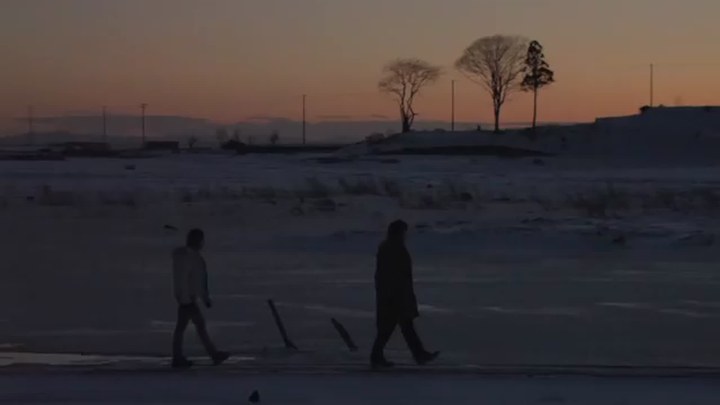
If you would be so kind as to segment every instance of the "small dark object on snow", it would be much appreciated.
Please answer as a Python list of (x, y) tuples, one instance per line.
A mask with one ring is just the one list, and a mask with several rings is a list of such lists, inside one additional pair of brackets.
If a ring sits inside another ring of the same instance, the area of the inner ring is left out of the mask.
[(260, 401), (260, 395), (258, 391), (256, 390), (252, 392), (252, 393), (249, 397), (249, 402), (254, 404), (255, 403), (259, 403)]
[(268, 304), (271, 310), (272, 314), (280, 333), (283, 340), (286, 348), (289, 349), (298, 350), (298, 348), (290, 339), (287, 333), (281, 318), (273, 300), (268, 300)]
[(178, 231), (178, 228), (172, 225), (165, 224), (164, 229), (168, 230), (177, 231)]
[(325, 198), (327, 199), (322, 199), (315, 202), (315, 209), (322, 212), (335, 212), (337, 209), (337, 203), (333, 200), (329, 198)]
[(125, 171), (126, 170), (132, 171), (136, 169), (136, 166), (134, 165), (126, 165), (125, 167)]
[(626, 245), (627, 241), (626, 237), (624, 235), (620, 235), (613, 239), (612, 243), (618, 245), (622, 245), (622, 246)]
[(545, 166), (545, 161), (543, 159), (537, 158), (533, 160), (533, 164), (539, 166)]
[(465, 202), (469, 202), (473, 200), (473, 196), (471, 193), (467, 192), (464, 192), (460, 194), (460, 197), (461, 201)]
[(352, 338), (346, 328), (338, 321), (334, 318), (332, 318), (331, 321), (333, 325), (338, 332), (350, 351), (353, 352), (359, 351), (357, 346), (352, 339)]

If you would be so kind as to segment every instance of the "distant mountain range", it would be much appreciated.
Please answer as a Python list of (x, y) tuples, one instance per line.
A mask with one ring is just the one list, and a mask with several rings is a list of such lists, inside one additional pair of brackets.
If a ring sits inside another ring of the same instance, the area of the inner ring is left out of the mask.
[[(274, 132), (279, 135), (280, 143), (298, 143), (302, 141), (302, 122), (281, 117), (260, 116), (232, 124), (223, 124), (204, 119), (180, 116), (146, 116), (147, 139), (173, 139), (183, 142), (193, 137), (199, 138), (199, 144), (217, 143), (218, 131), (224, 131), (230, 138), (236, 131), (242, 141), (254, 143), (267, 143)], [(306, 131), (308, 143), (346, 143), (358, 141), (373, 133), (389, 134), (398, 132), (400, 123), (396, 120), (378, 119), (369, 120), (328, 119), (323, 121), (307, 123)], [(102, 140), (102, 120), (100, 116), (77, 115), (73, 116), (42, 117), (34, 119), (35, 131), (32, 141), (38, 143), (77, 141)], [(113, 115), (108, 118), (107, 123), (108, 140), (112, 143), (135, 142), (141, 136), (140, 117), (135, 115)], [(418, 130), (450, 129), (450, 122), (439, 121), (418, 121), (414, 127)], [(24, 143), (30, 140), (27, 134), (0, 137), (0, 143)], [(469, 130), (477, 128), (478, 123), (458, 122), (455, 126), (457, 130)], [(505, 124), (506, 129), (528, 126), (527, 122)], [(489, 128), (491, 124), (483, 123), (482, 128)]]

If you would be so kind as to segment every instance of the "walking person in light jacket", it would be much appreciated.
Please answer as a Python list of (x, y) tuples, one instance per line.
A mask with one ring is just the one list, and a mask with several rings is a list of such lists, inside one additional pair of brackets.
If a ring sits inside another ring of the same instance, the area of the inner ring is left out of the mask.
[(219, 365), (229, 358), (229, 353), (217, 350), (208, 334), (204, 317), (196, 301), (201, 300), (208, 309), (213, 306), (209, 294), (206, 264), (201, 252), (204, 245), (204, 232), (199, 229), (192, 229), (187, 236), (186, 246), (178, 248), (173, 251), (173, 269), (174, 293), (178, 306), (177, 322), (173, 336), (173, 353), (172, 368), (187, 368), (193, 365), (183, 354), (183, 343), (184, 333), (190, 320), (194, 324), (202, 344), (215, 365)]

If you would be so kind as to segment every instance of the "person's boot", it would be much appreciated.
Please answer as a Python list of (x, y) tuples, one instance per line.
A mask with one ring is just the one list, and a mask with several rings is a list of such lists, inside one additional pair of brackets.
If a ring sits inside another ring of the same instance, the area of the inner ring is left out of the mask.
[(220, 365), (226, 361), (230, 356), (230, 353), (221, 351), (217, 351), (212, 357), (213, 365)]
[(189, 368), (193, 366), (193, 362), (184, 357), (175, 357), (177, 358), (173, 358), (171, 366), (175, 369), (185, 369)]
[(426, 351), (415, 357), (415, 360), (418, 365), (425, 365), (435, 360), (439, 356), (440, 352), (438, 351), (432, 352), (428, 352)]
[(371, 360), (371, 368), (376, 369), (391, 368), (395, 366), (395, 364), (387, 360), (383, 357), (372, 357)]

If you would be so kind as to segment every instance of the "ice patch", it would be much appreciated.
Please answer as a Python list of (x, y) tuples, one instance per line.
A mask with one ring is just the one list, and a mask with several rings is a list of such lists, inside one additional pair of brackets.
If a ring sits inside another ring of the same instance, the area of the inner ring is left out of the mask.
[(216, 294), (215, 296), (214, 294), (214, 299), (219, 300), (231, 300), (233, 299), (246, 300), (261, 299), (261, 297), (251, 294)]
[(705, 302), (693, 300), (684, 300), (680, 303), (688, 305), (702, 307), (720, 309), (720, 302)]
[(532, 309), (496, 307), (484, 307), (478, 308), (482, 311), (505, 314), (522, 315), (545, 316), (569, 316), (573, 317), (580, 316), (585, 312), (583, 310), (571, 308), (554, 307), (538, 308)]
[(595, 305), (606, 307), (625, 309), (640, 310), (651, 310), (656, 309), (654, 305), (647, 303), (620, 302), (604, 302), (602, 303), (598, 303)]
[(328, 284), (341, 285), (362, 285), (373, 284), (374, 282), (372, 279), (364, 278), (362, 279), (346, 279), (324, 280), (320, 280), (320, 282)]
[(420, 311), (427, 312), (433, 314), (453, 314), (457, 312), (446, 308), (439, 307), (431, 305), (423, 304), (419, 304), (418, 307)]
[[(210, 321), (208, 326), (210, 329), (225, 328), (247, 328), (255, 326), (257, 324), (254, 322), (240, 321), (219, 321), (214, 320)], [(175, 322), (173, 321), (154, 320), (150, 322), (152, 329), (156, 332), (170, 332), (174, 330), (175, 326)]]
[(674, 315), (695, 318), (710, 318), (715, 317), (715, 315), (707, 314), (685, 309), (673, 308), (660, 308), (655, 305), (648, 303), (617, 302), (616, 302), (610, 302), (606, 303), (599, 303), (595, 305), (615, 308), (632, 310), (653, 311), (661, 314), (670, 315)]
[[(130, 369), (136, 369), (142, 367), (164, 367), (169, 363), (169, 359), (164, 357), (119, 356), (90, 355), (76, 354), (40, 353), (6, 352), (0, 352), (0, 367), (8, 367), (16, 365), (67, 366), (108, 366), (127, 367)], [(256, 361), (256, 357), (246, 356), (232, 356), (227, 364), (236, 364), (242, 362)]]
[(59, 366), (104, 365), (120, 362), (145, 363), (159, 363), (162, 359), (142, 357), (118, 356), (98, 356), (74, 354), (63, 354), (23, 353), (12, 353), (6, 352), (0, 354), (0, 367), (6, 367), (14, 365), (38, 365)]
[(662, 309), (657, 311), (664, 314), (673, 315), (683, 316), (693, 318), (712, 318), (716, 316), (687, 310), (671, 308), (669, 309)]
[(310, 311), (318, 312), (330, 315), (346, 316), (360, 318), (372, 318), (375, 316), (375, 312), (336, 307), (314, 304), (303, 304), (281, 303), (277, 303), (278, 306), (297, 308), (301, 308)]
[(83, 328), (79, 329), (52, 330), (31, 332), (25, 334), (29, 336), (114, 336), (134, 333), (137, 331), (129, 330), (116, 330), (104, 329)]
[(211, 328), (246, 328), (255, 326), (256, 324), (255, 322), (241, 321), (219, 321), (213, 320), (209, 322)]

